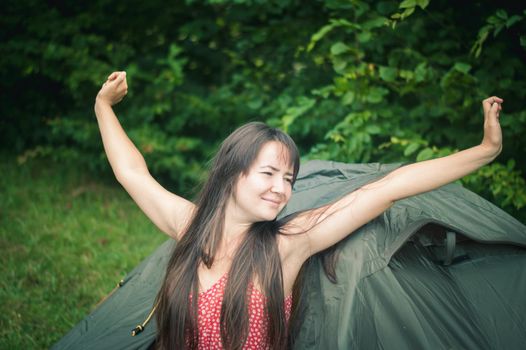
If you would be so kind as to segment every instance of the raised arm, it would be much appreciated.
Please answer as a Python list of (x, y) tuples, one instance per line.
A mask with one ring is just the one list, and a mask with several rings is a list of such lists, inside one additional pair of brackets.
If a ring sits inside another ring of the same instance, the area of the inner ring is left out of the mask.
[(154, 223), (159, 229), (177, 240), (190, 217), (195, 205), (189, 201), (168, 191), (159, 184), (150, 174), (144, 159), (139, 151), (128, 137), (121, 126), (111, 106), (121, 101), (127, 92), (126, 72), (114, 72), (108, 78), (97, 95), (94, 109), (97, 119), (105, 151), (113, 171), (117, 179), (143, 211)]
[(502, 148), (502, 135), (499, 120), (499, 114), (503, 100), (497, 97), (491, 97), (483, 101), (484, 119), (484, 136), (481, 144), (445, 157), (416, 163), (399, 168), (381, 179), (365, 186), (335, 202), (324, 207), (303, 214), (296, 219), (290, 226), (291, 233), (296, 233), (306, 230), (306, 235), (298, 235), (293, 238), (304, 249), (299, 249), (304, 258), (323, 250), (336, 243), (389, 208), (396, 201), (414, 195), (432, 190), (458, 179), (478, 169), (493, 160), (500, 152)]

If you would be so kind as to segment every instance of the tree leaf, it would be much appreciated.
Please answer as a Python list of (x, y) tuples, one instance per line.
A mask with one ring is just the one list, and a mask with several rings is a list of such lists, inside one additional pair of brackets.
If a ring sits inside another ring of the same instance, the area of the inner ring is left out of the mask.
[(333, 68), (337, 73), (342, 74), (344, 73), (344, 69), (347, 67), (348, 61), (344, 59), (335, 58), (333, 61)]
[(455, 62), (453, 69), (454, 69), (465, 74), (468, 74), (471, 69), (471, 65), (466, 63), (460, 62)]
[(365, 22), (362, 26), (364, 30), (369, 30), (377, 28), (380, 28), (385, 26), (388, 25), (388, 19), (384, 17), (380, 16), (369, 20)]
[(425, 9), (429, 4), (429, 0), (416, 0), (416, 1), (417, 7), (418, 5), (421, 9)]
[(415, 0), (405, 0), (401, 2), (399, 6), (400, 9), (413, 8), (417, 5), (417, 1)]
[(382, 131), (382, 130), (379, 125), (373, 124), (371, 124), (367, 126), (365, 130), (366, 130), (366, 132), (372, 135), (380, 134)]
[(506, 27), (508, 28), (515, 24), (523, 19), (522, 17), (517, 15), (513, 15), (513, 16), (509, 18), (506, 22)]
[(347, 91), (342, 98), (342, 104), (344, 105), (348, 105), (353, 103), (355, 99), (355, 93), (352, 91)]
[(333, 30), (335, 26), (332, 24), (328, 24), (319, 29), (316, 33), (312, 35), (311, 39), (307, 47), (307, 52), (309, 52), (313, 49), (317, 42), (323, 38), (326, 34)]
[(428, 160), (433, 158), (434, 153), (432, 149), (428, 147), (426, 147), (418, 153), (417, 158), (416, 160), (419, 161)]
[(402, 12), (401, 17), (403, 19), (407, 18), (408, 17), (413, 13), (414, 13), (415, 9), (415, 7), (410, 7), (408, 8), (407, 8)]
[(379, 69), (379, 75), (381, 79), (387, 82), (394, 82), (396, 79), (397, 74), (397, 70), (394, 68), (386, 66), (380, 66)]
[(350, 49), (347, 45), (341, 42), (338, 42), (332, 45), (330, 50), (331, 54), (336, 55), (338, 55), (349, 51)]
[(415, 152), (420, 148), (420, 144), (415, 142), (412, 142), (405, 148), (404, 152), (404, 156), (409, 156)]
[(499, 18), (504, 19), (502, 20), (506, 20), (508, 19), (508, 15), (506, 11), (502, 9), (498, 9), (500, 10), (497, 10), (496, 15)]
[(389, 94), (389, 90), (386, 89), (382, 87), (372, 87), (366, 97), (367, 97), (367, 101), (371, 103), (378, 103), (382, 101), (385, 95)]
[(415, 72), (415, 81), (417, 82), (421, 82), (425, 81), (427, 73), (427, 63), (425, 62), (421, 62), (416, 68), (414, 74)]

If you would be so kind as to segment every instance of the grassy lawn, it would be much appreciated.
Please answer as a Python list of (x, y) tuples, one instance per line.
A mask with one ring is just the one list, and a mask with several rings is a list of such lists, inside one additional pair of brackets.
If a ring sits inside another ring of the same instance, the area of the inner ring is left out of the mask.
[(166, 239), (140, 211), (119, 185), (101, 181), (94, 176), (68, 165), (54, 163), (48, 160), (33, 160), (19, 166), (14, 158), (2, 156), (0, 160), (0, 276), (0, 349), (46, 349), (59, 339), (80, 320), (109, 292), (122, 277)]

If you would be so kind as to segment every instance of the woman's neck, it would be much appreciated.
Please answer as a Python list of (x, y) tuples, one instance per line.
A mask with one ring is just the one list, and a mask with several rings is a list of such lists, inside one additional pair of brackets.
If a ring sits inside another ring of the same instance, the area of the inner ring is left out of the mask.
[(220, 243), (219, 255), (232, 257), (247, 233), (249, 228), (250, 227), (246, 225), (233, 223), (226, 218), (225, 219), (224, 230), (221, 245)]
[(224, 245), (228, 247), (233, 244), (239, 243), (248, 232), (253, 222), (250, 222), (240, 214), (240, 211), (236, 207), (232, 200), (230, 202), (225, 211), (224, 229), (223, 234), (223, 239), (222, 246)]

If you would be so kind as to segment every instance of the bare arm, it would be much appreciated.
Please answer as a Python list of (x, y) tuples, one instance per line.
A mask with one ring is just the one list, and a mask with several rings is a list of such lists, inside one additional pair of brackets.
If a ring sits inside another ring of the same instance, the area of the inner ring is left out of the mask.
[(290, 226), (292, 232), (296, 231), (307, 230), (305, 235), (296, 235), (293, 239), (304, 248), (298, 250), (304, 259), (336, 243), (389, 208), (396, 201), (414, 195), (432, 190), (458, 179), (478, 169), (493, 160), (500, 152), (502, 148), (502, 136), (499, 121), (499, 112), (501, 108), (502, 99), (494, 96), (483, 101), (484, 115), (484, 137), (481, 144), (446, 157), (416, 163), (399, 168), (381, 179), (365, 186), (353, 192), (339, 200), (322, 208), (305, 213), (296, 219)]
[(94, 107), (105, 151), (113, 171), (117, 179), (143, 211), (154, 223), (159, 229), (177, 240), (190, 217), (194, 206), (191, 202), (164, 189), (150, 174), (143, 156), (128, 137), (121, 126), (112, 108), (114, 104), (120, 102), (127, 92), (126, 72), (114, 72), (108, 78), (99, 92)]

